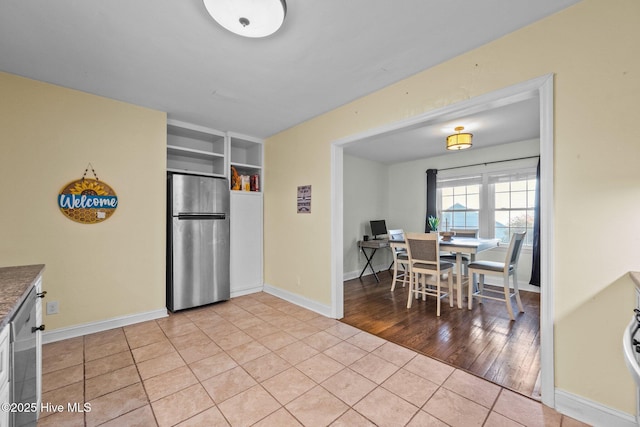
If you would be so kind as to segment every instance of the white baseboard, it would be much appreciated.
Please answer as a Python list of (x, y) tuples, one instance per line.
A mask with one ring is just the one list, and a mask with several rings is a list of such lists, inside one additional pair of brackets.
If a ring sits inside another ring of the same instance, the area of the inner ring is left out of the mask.
[(332, 317), (331, 312), (332, 314), (331, 306), (322, 304), (307, 298), (273, 286), (268, 284), (264, 284), (264, 292), (272, 295), (297, 305), (315, 312), (327, 317)]
[(563, 414), (580, 421), (595, 426), (635, 427), (639, 426), (633, 415), (608, 407), (596, 402), (560, 389), (555, 389), (555, 400), (556, 410)]
[(233, 298), (255, 293), (263, 291), (263, 287), (264, 286), (260, 285), (259, 286), (255, 286), (247, 288), (231, 290), (231, 292), (230, 297)]
[(142, 322), (167, 317), (168, 315), (166, 307), (158, 310), (128, 315), (95, 322), (57, 329), (49, 331), (45, 330), (42, 337), (44, 344), (94, 333)]
[[(345, 272), (343, 274), (343, 280), (345, 281), (353, 279), (358, 278), (362, 270), (355, 270), (357, 271)], [(389, 265), (387, 264), (381, 264), (377, 265), (374, 265), (374, 269), (376, 272), (378, 274), (387, 272)], [(366, 271), (365, 271), (363, 276), (372, 275), (371, 270), (367, 267)], [(389, 272), (390, 273), (394, 272), (392, 268)]]
[[(527, 282), (518, 281), (519, 290), (540, 293), (540, 287), (532, 285)], [(361, 270), (346, 272), (343, 275), (343, 281), (351, 280), (359, 277)], [(485, 283), (491, 285), (503, 287), (502, 282), (500, 281), (491, 280), (491, 276), (486, 276)], [(388, 265), (377, 265), (373, 267), (378, 274), (383, 273), (383, 274), (388, 270)], [(368, 275), (372, 274), (368, 268), (364, 275)], [(392, 270), (389, 271), (392, 273)]]

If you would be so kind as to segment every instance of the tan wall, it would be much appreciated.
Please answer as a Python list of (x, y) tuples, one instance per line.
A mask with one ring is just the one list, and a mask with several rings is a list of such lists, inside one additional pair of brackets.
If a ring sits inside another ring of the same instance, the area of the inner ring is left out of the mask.
[[(502, 38), (270, 138), (266, 143), (265, 232), (265, 283), (330, 305), (331, 288), (330, 193), (331, 171), (330, 146), (332, 141), (550, 73), (555, 73), (555, 258), (555, 333), (556, 387), (628, 413), (634, 413), (634, 387), (622, 360), (620, 340), (625, 320), (630, 318), (632, 284), (624, 275), (628, 270), (640, 270), (640, 222), (636, 219), (640, 208), (640, 145), (637, 136), (636, 122), (640, 108), (636, 99), (640, 89), (640, 58), (628, 48), (640, 38), (640, 28), (636, 21), (640, 13), (640, 3), (635, 0), (584, 0), (579, 4)], [(295, 211), (295, 186), (313, 184), (313, 214), (297, 215)], [(305, 277), (300, 286), (296, 286), (295, 275)], [(282, 240), (283, 233), (291, 237)]]
[[(43, 317), (48, 330), (110, 319), (115, 317), (161, 309), (165, 306), (164, 276), (165, 272), (165, 220), (166, 114), (159, 112), (0, 72), (0, 207), (0, 266), (46, 263), (43, 285), (48, 294), (45, 301), (58, 301), (60, 314)], [(66, 184), (81, 177), (88, 163), (92, 164), (99, 178), (112, 187), (118, 196), (119, 206), (110, 219), (94, 225), (76, 223), (65, 217), (57, 207), (57, 194)]]

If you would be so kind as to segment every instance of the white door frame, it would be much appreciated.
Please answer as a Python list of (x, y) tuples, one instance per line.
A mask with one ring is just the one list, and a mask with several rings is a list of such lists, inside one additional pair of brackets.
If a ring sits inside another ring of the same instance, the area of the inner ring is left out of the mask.
[(447, 120), (537, 97), (540, 103), (540, 181), (541, 203), (540, 209), (541, 225), (541, 311), (540, 316), (541, 392), (542, 402), (549, 407), (555, 407), (554, 365), (554, 337), (553, 333), (554, 317), (554, 214), (553, 184), (554, 180), (553, 133), (554, 126), (553, 119), (553, 74), (548, 74), (543, 76), (483, 95), (440, 108), (423, 114), (336, 140), (331, 145), (331, 207), (332, 225), (331, 272), (332, 276), (331, 309), (333, 318), (342, 318), (344, 313), (343, 272), (343, 147), (370, 137), (439, 121), (446, 117)]

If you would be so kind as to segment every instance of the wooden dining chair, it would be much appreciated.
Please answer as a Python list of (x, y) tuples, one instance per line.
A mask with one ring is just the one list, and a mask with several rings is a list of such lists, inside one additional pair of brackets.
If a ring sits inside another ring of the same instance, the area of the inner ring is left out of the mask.
[(408, 269), (409, 263), (403, 229), (388, 230), (389, 243), (393, 257), (393, 274), (392, 285), (390, 290), (394, 291), (398, 281), (402, 283), (402, 287), (409, 283), (409, 278)]
[[(473, 293), (473, 286), (469, 286), (468, 293), (468, 308), (472, 310), (472, 297), (478, 298), (480, 304), (483, 299), (489, 299), (501, 301), (505, 301), (508, 313), (512, 321), (515, 320), (511, 303), (511, 298), (515, 296), (519, 312), (524, 312), (518, 288), (517, 273), (517, 265), (526, 232), (517, 232), (512, 235), (504, 262), (482, 261), (474, 261), (468, 265), (469, 276), (471, 277), (475, 274), (479, 274), (478, 290)], [(500, 275), (503, 279), (503, 290), (485, 289), (484, 283), (485, 275)], [(513, 292), (511, 292), (509, 282), (509, 277), (513, 277)], [(486, 293), (500, 295), (502, 296), (488, 296)]]
[[(424, 300), (428, 296), (436, 296), (437, 304), (436, 314), (440, 317), (441, 307), (441, 298), (449, 296), (450, 307), (453, 307), (453, 284), (452, 275), (454, 263), (440, 260), (439, 253), (439, 237), (437, 233), (406, 233), (405, 238), (407, 245), (407, 251), (409, 263), (409, 293), (408, 297), (407, 308), (411, 308), (412, 300), (422, 295)], [(447, 293), (442, 292), (441, 285), (442, 276), (447, 273)], [(431, 285), (427, 283), (426, 276), (433, 276), (435, 279), (435, 286)]]

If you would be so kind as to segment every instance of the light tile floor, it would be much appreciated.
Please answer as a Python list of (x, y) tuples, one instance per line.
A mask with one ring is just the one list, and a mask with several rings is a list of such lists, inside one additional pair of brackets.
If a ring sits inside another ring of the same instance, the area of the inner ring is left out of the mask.
[[(264, 293), (257, 293), (206, 307), (178, 313), (165, 318), (45, 345), (43, 349), (43, 402), (50, 404), (51, 411), (42, 413), (38, 426), (264, 426), (501, 426), (552, 426), (571, 427), (585, 425), (530, 399), (440, 362)], [(91, 407), (88, 412), (69, 411), (68, 404), (86, 404)], [(63, 405), (63, 410), (54, 411), (55, 405)]]

